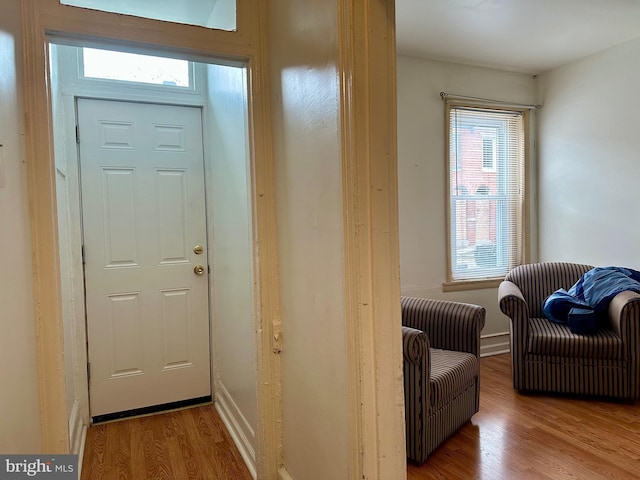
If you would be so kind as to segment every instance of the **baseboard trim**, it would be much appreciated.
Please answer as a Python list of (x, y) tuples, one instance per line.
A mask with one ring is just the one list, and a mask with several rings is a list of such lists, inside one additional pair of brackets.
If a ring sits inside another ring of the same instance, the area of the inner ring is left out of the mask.
[(80, 439), (78, 452), (76, 452), (78, 455), (78, 465), (77, 469), (78, 473), (78, 479), (81, 479), (81, 474), (84, 454), (86, 441), (86, 437), (88, 428), (87, 425), (83, 424)]
[(80, 409), (79, 400), (75, 398), (69, 417), (69, 422), (68, 426), (69, 432), (69, 439), (70, 453), (75, 454), (79, 454), (82, 447), (82, 439), (84, 423), (81, 415), (80, 414)]
[(217, 396), (215, 406), (221, 418), (246, 464), (253, 478), (257, 479), (257, 473), (255, 459), (255, 452), (252, 441), (249, 440), (249, 435), (253, 441), (255, 438), (255, 433), (225, 387), (219, 380), (216, 388)]
[(499, 333), (483, 335), (481, 337), (480, 356), (483, 357), (507, 353), (510, 353), (510, 332), (501, 332)]
[(69, 418), (69, 441), (70, 453), (73, 454), (78, 455), (78, 464), (77, 466), (78, 478), (81, 478), (81, 472), (86, 441), (87, 429), (88, 428), (80, 413), (80, 404), (78, 399), (75, 398)]

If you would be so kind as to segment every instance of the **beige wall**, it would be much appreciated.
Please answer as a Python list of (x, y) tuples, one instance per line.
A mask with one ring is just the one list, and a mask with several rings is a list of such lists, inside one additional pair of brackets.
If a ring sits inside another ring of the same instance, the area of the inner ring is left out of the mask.
[(398, 146), (401, 288), (404, 295), (446, 299), (478, 304), (487, 308), (487, 320), (482, 336), (491, 336), (483, 340), (483, 353), (508, 349), (508, 319), (498, 309), (496, 288), (443, 293), (442, 283), (446, 281), (447, 250), (446, 245), (446, 193), (444, 105), (439, 92), (501, 100), (508, 102), (531, 104), (535, 103), (535, 81), (531, 76), (490, 69), (439, 62), (403, 56), (398, 56), (397, 63), (398, 102)]
[(349, 426), (345, 331), (342, 192), (340, 142), (338, 121), (337, 32), (337, 3), (318, 0), (283, 0), (270, 3), (270, 49), (276, 177), (281, 309), (284, 349), (281, 355), (282, 379), (284, 465), (293, 479), (308, 480), (349, 479), (348, 450), (348, 430)]
[(21, 55), (20, 0), (3, 0), (0, 4), (0, 145), (0, 206), (0, 350), (2, 357), (0, 370), (0, 453), (39, 453), (41, 446), (40, 422), (36, 364), (36, 347), (34, 314), (33, 310), (31, 244), (28, 205), (27, 178), (23, 139), (24, 126), (23, 119), (20, 61)]
[(640, 176), (638, 123), (637, 114), (640, 104), (638, 88), (640, 81), (640, 40), (635, 40), (541, 75), (539, 79), (540, 99), (544, 106), (539, 115), (540, 194), (540, 256), (542, 260), (571, 261), (599, 265), (618, 265), (640, 268), (639, 246), (640, 236), (637, 207), (640, 202), (638, 183)]

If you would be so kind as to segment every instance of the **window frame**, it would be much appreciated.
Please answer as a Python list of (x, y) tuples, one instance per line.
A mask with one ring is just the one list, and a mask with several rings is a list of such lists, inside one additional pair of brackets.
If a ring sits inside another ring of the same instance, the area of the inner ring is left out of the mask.
[[(528, 262), (530, 258), (530, 241), (529, 237), (530, 227), (529, 217), (530, 213), (529, 188), (531, 175), (530, 166), (531, 131), (530, 126), (530, 109), (525, 107), (516, 107), (493, 104), (445, 100), (445, 137), (446, 207), (446, 255), (447, 277), (442, 286), (444, 292), (480, 289), (497, 287), (505, 276), (501, 274), (484, 278), (454, 279), (453, 252), (455, 240), (452, 236), (452, 220), (451, 175), (460, 171), (462, 167), (459, 160), (455, 168), (451, 168), (451, 130), (450, 117), (452, 108), (464, 108), (493, 111), (517, 112), (522, 114), (524, 143), (523, 170), (522, 187), (523, 191), (521, 207), (519, 214), (521, 219), (521, 241), (519, 246), (520, 256), (520, 264)], [(483, 165), (482, 172), (488, 172), (497, 171), (497, 151), (494, 147), (494, 170), (486, 170)], [(488, 195), (489, 200), (497, 195)], [(480, 128), (481, 132), (486, 129)], [(468, 196), (476, 196), (472, 194)]]

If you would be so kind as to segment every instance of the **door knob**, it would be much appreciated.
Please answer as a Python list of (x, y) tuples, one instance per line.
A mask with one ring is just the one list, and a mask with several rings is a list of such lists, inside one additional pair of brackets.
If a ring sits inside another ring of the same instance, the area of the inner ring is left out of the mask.
[(194, 253), (198, 255), (203, 253), (203, 247), (200, 245), (195, 245), (193, 248)]
[(205, 270), (204, 266), (200, 265), (196, 265), (193, 270), (196, 275), (203, 275), (203, 274)]

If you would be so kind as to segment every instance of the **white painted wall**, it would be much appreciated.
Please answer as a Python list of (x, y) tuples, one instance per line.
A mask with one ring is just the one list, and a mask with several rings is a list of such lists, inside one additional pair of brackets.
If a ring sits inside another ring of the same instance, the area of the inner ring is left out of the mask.
[(483, 333), (483, 353), (508, 349), (508, 318), (501, 313), (497, 303), (497, 288), (443, 293), (442, 285), (446, 280), (447, 251), (446, 244), (446, 214), (445, 121), (444, 104), (439, 95), (441, 91), (461, 95), (472, 96), (534, 105), (536, 96), (535, 81), (531, 76), (490, 69), (427, 60), (399, 55), (397, 62), (398, 108), (398, 151), (401, 288), (403, 295), (459, 301), (481, 305), (487, 309), (486, 323)]
[(251, 466), (255, 461), (255, 430), (257, 426), (256, 363), (252, 260), (252, 229), (247, 124), (247, 90), (245, 68), (207, 65), (208, 100), (209, 104), (205, 145), (209, 153), (208, 177), (208, 217), (210, 236), (211, 294), (213, 310), (212, 352), (214, 357), (214, 390), (219, 408), (232, 434), (236, 435), (242, 451), (249, 456), (248, 462)]
[(348, 397), (346, 361), (343, 247), (342, 191), (337, 63), (337, 3), (320, 0), (282, 0), (269, 3), (270, 56), (278, 228), (281, 317), (283, 330), (282, 379), (284, 464), (292, 479), (299, 480), (349, 479), (348, 450)]
[(0, 365), (0, 453), (41, 453), (40, 416), (37, 379), (35, 324), (33, 307), (32, 262), (27, 180), (23, 135), (24, 133), (21, 79), (21, 21), (19, 0), (3, 0), (0, 4), (0, 145), (0, 205), (0, 350), (3, 360)]
[(638, 152), (640, 145), (637, 114), (640, 104), (640, 63), (640, 38), (549, 72), (539, 78), (540, 99), (544, 106), (539, 115), (539, 180), (540, 259), (549, 261), (556, 260), (572, 261), (597, 265), (623, 265), (640, 269), (638, 215), (640, 167)]

